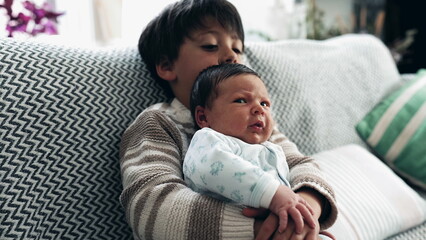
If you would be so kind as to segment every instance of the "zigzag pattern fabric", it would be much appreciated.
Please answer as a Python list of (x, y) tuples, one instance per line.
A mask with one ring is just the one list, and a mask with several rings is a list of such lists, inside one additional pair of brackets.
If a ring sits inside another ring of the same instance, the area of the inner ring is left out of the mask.
[(135, 48), (103, 51), (81, 50), (57, 46), (20, 42), (8, 39), (0, 39), (1, 102), (0, 130), (0, 240), (15, 239), (131, 239), (132, 234), (127, 224), (119, 200), (119, 195), (122, 189), (119, 170), (118, 151), (121, 134), (144, 108), (166, 98), (150, 78)]

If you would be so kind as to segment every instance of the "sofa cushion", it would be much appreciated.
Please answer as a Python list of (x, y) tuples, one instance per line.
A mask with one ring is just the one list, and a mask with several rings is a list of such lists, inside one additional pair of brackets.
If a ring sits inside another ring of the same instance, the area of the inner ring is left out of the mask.
[(131, 239), (131, 232), (118, 199), (122, 189), (120, 177), (118, 154), (121, 134), (143, 109), (153, 103), (164, 100), (164, 95), (149, 77), (135, 47), (101, 50), (78, 49), (31, 42), (22, 42), (11, 39), (0, 39), (0, 73), (1, 77), (0, 120), (0, 239)]
[(382, 159), (398, 173), (413, 183), (426, 190), (426, 89), (426, 70), (422, 70), (414, 80), (408, 82), (381, 101), (368, 113), (356, 127), (359, 134), (378, 155)]
[(247, 61), (250, 66), (259, 72), (269, 90), (275, 114), (275, 118), (281, 131), (297, 144), (300, 150), (307, 155), (350, 143), (365, 144), (357, 135), (354, 127), (371, 108), (401, 80), (395, 64), (388, 50), (380, 40), (370, 35), (361, 35), (349, 34), (323, 41), (303, 40), (288, 40), (276, 42), (259, 42), (247, 44)]
[(387, 166), (379, 159), (365, 149), (357, 145), (348, 145), (319, 153), (314, 155), (323, 171), (326, 178), (335, 190), (339, 214), (336, 223), (328, 230), (335, 235), (337, 239), (354, 240), (358, 239), (367, 240), (371, 240), (384, 239), (399, 232), (404, 231), (420, 224), (426, 220), (426, 200), (421, 197), (401, 179)]

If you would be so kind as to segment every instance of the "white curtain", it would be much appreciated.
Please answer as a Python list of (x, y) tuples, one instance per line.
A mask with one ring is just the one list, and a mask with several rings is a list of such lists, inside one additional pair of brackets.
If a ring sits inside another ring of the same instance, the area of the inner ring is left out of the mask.
[(122, 8), (122, 0), (93, 0), (94, 23), (95, 29), (95, 36), (96, 40), (99, 44), (106, 45), (110, 45), (112, 44), (121, 38), (121, 34)]
[(73, 45), (88, 46), (105, 46), (113, 44), (116, 40), (121, 38), (121, 18), (122, 0), (49, 0), (54, 4), (56, 11), (65, 12), (65, 15), (58, 18), (59, 41)]
[(93, 14), (93, 7), (92, 0), (56, 0), (55, 3), (56, 11), (65, 12), (65, 14), (58, 18), (58, 33), (59, 31), (58, 41), (63, 41), (65, 44), (89, 46), (96, 45), (95, 30)]
[(132, 45), (136, 45), (138, 41), (140, 35), (143, 29), (149, 22), (152, 19), (160, 13), (163, 8), (169, 4), (178, 1), (176, 0), (122, 0), (122, 40), (126, 43)]

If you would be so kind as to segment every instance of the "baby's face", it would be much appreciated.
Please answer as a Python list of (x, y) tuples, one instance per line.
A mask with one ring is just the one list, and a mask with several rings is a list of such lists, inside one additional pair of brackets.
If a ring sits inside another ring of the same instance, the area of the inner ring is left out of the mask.
[(257, 144), (268, 140), (271, 135), (274, 125), (270, 110), (271, 102), (266, 88), (261, 79), (256, 76), (248, 74), (242, 74), (226, 79), (217, 86), (217, 97), (213, 100), (211, 108), (205, 108), (205, 114), (209, 127), (224, 134), (232, 136), (251, 144)]

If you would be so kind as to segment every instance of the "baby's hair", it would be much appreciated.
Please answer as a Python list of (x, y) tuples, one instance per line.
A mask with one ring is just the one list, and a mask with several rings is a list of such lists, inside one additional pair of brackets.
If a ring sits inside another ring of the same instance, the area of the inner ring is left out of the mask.
[(172, 97), (173, 93), (167, 81), (165, 81), (157, 75), (156, 66), (165, 60), (172, 62), (178, 58), (179, 51), (180, 47), (183, 43), (185, 37), (189, 37), (194, 30), (206, 28), (205, 22), (208, 17), (212, 17), (215, 20), (228, 31), (235, 32), (240, 40), (243, 42), (243, 51), (244, 49), (244, 32), (240, 16), (235, 6), (226, 0), (182, 0), (169, 5), (156, 17), (149, 23), (142, 33), (139, 39), (138, 48), (139, 52), (151, 75), (161, 86), (165, 91), (168, 96)]
[(223, 64), (211, 66), (205, 69), (198, 75), (192, 88), (190, 100), (190, 108), (192, 116), (195, 122), (195, 108), (198, 106), (210, 108), (213, 101), (217, 96), (217, 88), (219, 84), (223, 81), (232, 77), (240, 75), (245, 74), (253, 75), (261, 78), (259, 74), (250, 68), (242, 64), (236, 64), (225, 63)]

